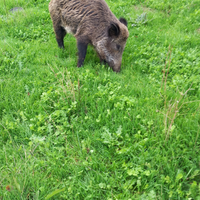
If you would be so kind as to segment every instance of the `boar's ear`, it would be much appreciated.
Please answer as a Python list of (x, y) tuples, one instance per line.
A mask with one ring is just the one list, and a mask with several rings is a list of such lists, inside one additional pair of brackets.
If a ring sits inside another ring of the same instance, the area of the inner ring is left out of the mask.
[(127, 20), (123, 18), (120, 18), (119, 21), (125, 25), (127, 28)]
[(112, 22), (108, 29), (108, 33), (110, 37), (114, 36), (118, 37), (116, 36), (119, 36), (120, 32), (120, 29), (118, 25), (119, 24), (113, 23)]

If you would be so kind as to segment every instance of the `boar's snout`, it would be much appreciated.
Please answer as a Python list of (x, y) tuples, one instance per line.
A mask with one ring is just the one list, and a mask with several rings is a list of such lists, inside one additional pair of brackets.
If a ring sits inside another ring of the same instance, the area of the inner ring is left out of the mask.
[(112, 69), (114, 72), (120, 72), (121, 70), (121, 60), (119, 63), (115, 64), (114, 64), (113, 60), (112, 62), (109, 62), (108, 64)]
[(121, 63), (119, 67), (112, 68), (114, 72), (120, 72), (121, 68)]

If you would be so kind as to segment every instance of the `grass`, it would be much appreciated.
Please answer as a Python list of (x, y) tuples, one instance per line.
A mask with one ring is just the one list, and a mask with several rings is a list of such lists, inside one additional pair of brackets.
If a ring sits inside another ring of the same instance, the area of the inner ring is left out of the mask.
[[(128, 21), (128, 26), (130, 35), (123, 56), (121, 72), (117, 74), (107, 67), (99, 64), (99, 60), (93, 48), (89, 47), (84, 66), (80, 68), (76, 67), (77, 55), (76, 40), (68, 34), (65, 38), (65, 50), (60, 50), (57, 46), (48, 9), (48, 1), (42, 0), (36, 1), (8, 0), (0, 2), (0, 133), (0, 199), (126, 199), (200, 199), (200, 157), (199, 153), (200, 143), (200, 78), (200, 53), (199, 49), (200, 41), (200, 18), (199, 1), (164, 1), (110, 0), (106, 1), (117, 17), (124, 16)], [(22, 6), (24, 10), (13, 14), (8, 11), (15, 6)]]

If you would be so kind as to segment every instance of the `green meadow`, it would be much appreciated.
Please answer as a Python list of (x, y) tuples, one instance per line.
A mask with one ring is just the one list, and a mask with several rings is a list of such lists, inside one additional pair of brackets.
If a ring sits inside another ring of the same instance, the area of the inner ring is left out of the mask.
[[(116, 74), (106, 65), (101, 65), (98, 57), (93, 47), (89, 47), (83, 67), (77, 69), (77, 50), (75, 37), (66, 34), (64, 50), (58, 48), (48, 8), (49, 0), (0, 0), (0, 200), (42, 199), (95, 200), (154, 200), (177, 199), (200, 200), (200, 0), (126, 0), (106, 0), (111, 10), (118, 18), (123, 17), (128, 20), (129, 37), (123, 54), (121, 72)], [(15, 7), (23, 7), (20, 11), (13, 13), (9, 10)]]

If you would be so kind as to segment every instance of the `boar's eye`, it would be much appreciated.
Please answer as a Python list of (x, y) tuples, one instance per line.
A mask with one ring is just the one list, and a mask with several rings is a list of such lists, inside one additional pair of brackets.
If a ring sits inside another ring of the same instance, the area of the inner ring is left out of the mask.
[(116, 47), (119, 52), (121, 48), (121, 46), (117, 44)]

